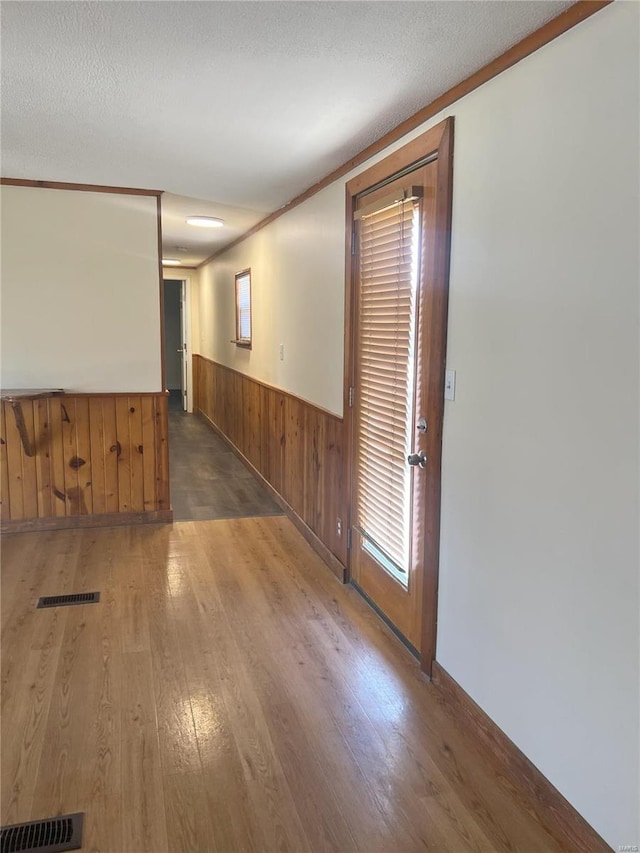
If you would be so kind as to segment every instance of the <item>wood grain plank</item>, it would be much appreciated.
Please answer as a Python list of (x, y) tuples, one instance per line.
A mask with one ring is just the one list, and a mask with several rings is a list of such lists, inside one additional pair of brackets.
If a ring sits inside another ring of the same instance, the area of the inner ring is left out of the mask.
[[(139, 853), (167, 853), (171, 850), (188, 848), (169, 847), (165, 814), (165, 798), (158, 740), (151, 661), (148, 650), (144, 652), (126, 652), (123, 658), (123, 669), (121, 717), (121, 726), (127, 737), (127, 748), (122, 750), (121, 777), (122, 802), (128, 806), (122, 810), (122, 834), (123, 850)], [(123, 613), (125, 625), (128, 618)]]
[(75, 397), (64, 397), (61, 402), (60, 406), (62, 426), (62, 444), (64, 463), (64, 493), (66, 497), (65, 506), (67, 515), (81, 515), (86, 514), (86, 507), (83, 508), (84, 498), (79, 479), (77, 461), (76, 401)]
[(134, 396), (128, 397), (129, 414), (130, 458), (131, 492), (131, 511), (144, 511), (144, 467), (143, 452), (144, 454), (141, 398)]
[(115, 403), (116, 429), (116, 449), (118, 472), (118, 500), (117, 511), (122, 512), (131, 511), (131, 443), (129, 429), (129, 409), (128, 398), (116, 398)]
[(49, 399), (38, 399), (33, 402), (35, 445), (35, 454), (37, 489), (37, 517), (51, 517), (54, 513), (52, 488), (51, 455), (51, 428), (49, 410)]
[(49, 409), (51, 440), (51, 460), (53, 513), (56, 518), (65, 517), (67, 513), (66, 507), (65, 476), (62, 418), (62, 405), (61, 398), (49, 398)]
[(11, 520), (17, 520), (25, 518), (23, 477), (22, 466), (22, 444), (19, 432), (15, 422), (14, 414), (10, 405), (2, 403), (5, 413), (7, 468), (9, 502), (11, 509)]
[(94, 513), (93, 502), (93, 494), (94, 490), (91, 449), (89, 397), (79, 397), (75, 400), (76, 424), (76, 459), (74, 463), (77, 467), (78, 477), (78, 487), (82, 496), (79, 508), (81, 514), (90, 514)]
[[(201, 768), (193, 717), (187, 684), (173, 617), (171, 588), (173, 580), (168, 554), (169, 533), (165, 530), (154, 530), (144, 536), (143, 562), (145, 567), (147, 605), (159, 743), (163, 775), (198, 773)], [(166, 567), (162, 574), (151, 571), (150, 566), (162, 565)], [(172, 616), (167, 620), (167, 613)]]
[(156, 454), (155, 449), (156, 438), (154, 413), (155, 405), (153, 398), (141, 397), (142, 425), (143, 469), (143, 501), (145, 510), (157, 510)]
[(102, 398), (103, 450), (103, 456), (105, 467), (105, 513), (115, 513), (119, 511), (119, 450), (116, 405), (116, 398)]
[(11, 520), (11, 511), (8, 464), (7, 453), (7, 434), (5, 418), (6, 404), (2, 403), (0, 406), (0, 519), (4, 522)]
[(170, 510), (169, 467), (168, 413), (168, 398), (163, 394), (155, 398), (156, 408), (155, 440), (157, 451), (156, 459), (157, 505), (158, 510)]
[(38, 516), (38, 491), (36, 458), (34, 450), (36, 446), (36, 437), (34, 433), (34, 400), (26, 400), (19, 404), (22, 411), (26, 432), (33, 455), (29, 456), (25, 451), (23, 442), (20, 443), (22, 466), (23, 506), (24, 516), (28, 518)]
[(106, 462), (105, 441), (103, 414), (103, 400), (96, 398), (89, 398), (88, 403), (89, 433), (89, 449), (91, 462), (92, 482), (92, 513), (101, 514), (107, 512), (106, 487)]

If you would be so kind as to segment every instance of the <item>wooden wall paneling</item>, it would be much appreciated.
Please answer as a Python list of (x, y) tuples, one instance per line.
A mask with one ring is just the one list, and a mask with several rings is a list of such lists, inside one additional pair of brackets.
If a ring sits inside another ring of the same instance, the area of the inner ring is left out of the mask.
[(268, 445), (269, 463), (269, 475), (267, 479), (276, 490), (284, 496), (284, 463), (286, 438), (285, 433), (285, 400), (284, 396), (268, 388), (268, 423), (269, 441)]
[(102, 409), (103, 433), (103, 455), (105, 466), (105, 504), (107, 513), (115, 513), (119, 511), (119, 450), (116, 407), (116, 397), (101, 399)]
[(15, 422), (14, 414), (9, 404), (2, 404), (5, 411), (8, 486), (10, 511), (12, 519), (24, 519), (23, 496), (21, 440)]
[(242, 438), (240, 432), (240, 426), (242, 422), (242, 412), (239, 403), (242, 399), (242, 378), (235, 373), (225, 373), (223, 382), (226, 391), (225, 400), (225, 415), (227, 419), (227, 427), (233, 442), (237, 447), (241, 447), (242, 443)]
[(246, 456), (249, 460), (259, 471), (263, 471), (262, 456), (262, 438), (263, 434), (262, 427), (263, 415), (261, 386), (257, 383), (249, 380), (245, 380), (244, 387), (247, 402), (246, 415), (243, 419), (244, 425), (244, 440), (246, 448)]
[(155, 510), (157, 505), (156, 459), (155, 448), (155, 400), (151, 397), (146, 396), (140, 398), (142, 438), (143, 486), (143, 500), (144, 510)]
[[(48, 405), (50, 424), (51, 458), (52, 492), (53, 513), (55, 517), (61, 518), (67, 515), (65, 484), (63, 436), (62, 422), (63, 416), (61, 398), (49, 398)], [(12, 514), (12, 521), (16, 517)]]
[[(335, 418), (328, 418), (326, 422), (324, 456), (323, 498), (325, 506), (331, 508), (333, 515), (325, 519), (326, 527), (326, 539), (323, 540), (335, 555), (346, 565), (347, 555), (346, 543), (347, 531), (346, 503), (343, 486), (343, 467), (342, 446), (343, 428), (342, 421)], [(337, 518), (341, 519), (342, 533), (338, 536), (337, 525)]]
[(244, 407), (247, 405), (247, 380), (237, 373), (229, 374), (231, 385), (231, 391), (232, 399), (230, 407), (233, 417), (234, 443), (244, 453), (246, 449), (245, 434), (246, 420)]
[(156, 439), (155, 444), (157, 453), (156, 457), (157, 509), (162, 510), (170, 510), (169, 477), (168, 418), (168, 397), (163, 394), (154, 398), (156, 409)]
[(137, 396), (128, 396), (129, 419), (130, 463), (131, 489), (131, 511), (140, 512), (144, 510), (144, 485), (143, 438), (142, 421), (141, 398)]
[(108, 446), (105, 451), (105, 444), (102, 401), (98, 398), (89, 398), (88, 402), (89, 432), (89, 438), (93, 487), (92, 491), (93, 513), (101, 514), (107, 512), (106, 489), (106, 457), (109, 452)]
[(237, 444), (237, 432), (236, 428), (237, 418), (235, 402), (236, 388), (236, 376), (231, 373), (217, 374), (217, 379), (219, 386), (220, 410), (219, 414), (225, 429), (225, 433), (232, 437), (233, 442)]
[(256, 383), (247, 378), (243, 378), (240, 383), (241, 385), (241, 395), (240, 399), (244, 402), (243, 406), (235, 405), (235, 409), (238, 415), (238, 426), (243, 452), (247, 459), (255, 466), (255, 449), (254, 444), (255, 440), (254, 431), (254, 420), (256, 416), (255, 391), (258, 387)]
[(86, 508), (83, 508), (83, 495), (81, 490), (77, 464), (76, 408), (76, 399), (72, 397), (65, 397), (61, 402), (60, 408), (61, 414), (64, 484), (63, 491), (65, 498), (66, 516), (86, 514)]
[(303, 462), (300, 471), (303, 481), (301, 515), (307, 522), (313, 531), (322, 538), (323, 529), (322, 484), (322, 466), (319, 445), (323, 440), (323, 432), (322, 425), (325, 420), (318, 411), (309, 407), (303, 407), (300, 413), (302, 424), (301, 430), (302, 458)]
[(222, 390), (218, 381), (218, 377), (214, 374), (212, 365), (203, 362), (202, 380), (204, 391), (204, 404), (208, 413), (211, 417), (216, 413), (220, 412)]
[(296, 513), (302, 516), (302, 494), (303, 490), (302, 475), (302, 455), (300, 451), (301, 444), (300, 437), (301, 428), (299, 412), (299, 403), (295, 398), (287, 396), (284, 401), (284, 457), (282, 491), (283, 497)]
[(344, 478), (345, 465), (344, 461), (347, 451), (345, 445), (344, 424), (335, 420), (333, 424), (331, 452), (332, 468), (332, 476), (334, 503), (339, 509), (343, 525), (343, 532), (335, 552), (342, 560), (346, 566), (348, 559), (347, 544), (347, 531), (349, 523), (349, 514), (348, 510), (349, 504), (348, 485)]
[[(38, 516), (38, 489), (36, 463), (35, 455), (29, 456), (25, 453), (22, 441), (20, 441), (20, 450), (22, 469), (23, 509), (25, 519)], [(26, 429), (31, 448), (35, 448), (33, 401), (24, 401), (20, 406), (22, 410)]]
[(220, 410), (221, 400), (220, 396), (221, 390), (218, 383), (211, 364), (201, 361), (201, 380), (203, 408), (210, 418), (216, 416)]
[(9, 479), (7, 457), (7, 435), (5, 419), (6, 404), (2, 403), (0, 407), (0, 517), (2, 521), (8, 521), (11, 517), (11, 513), (9, 489)]
[(258, 440), (260, 447), (260, 470), (265, 479), (271, 483), (272, 461), (272, 452), (269, 417), (270, 409), (270, 390), (263, 385), (258, 386), (259, 399), (260, 421), (260, 431)]
[(90, 420), (89, 407), (89, 397), (77, 397), (76, 402), (76, 459), (74, 463), (77, 469), (78, 477), (78, 487), (81, 495), (80, 508), (82, 514), (93, 514), (93, 470), (91, 456)]
[[(231, 436), (233, 431), (231, 427), (230, 418), (230, 410), (231, 402), (228, 389), (230, 378), (224, 373), (216, 373), (213, 388), (214, 399), (211, 411), (216, 423), (219, 423), (225, 434)], [(213, 368), (210, 373), (213, 374)]]
[(131, 510), (131, 483), (129, 429), (129, 406), (127, 397), (116, 397), (116, 439), (118, 467), (118, 512), (127, 512)]
[[(252, 379), (233, 370), (196, 355), (194, 361), (194, 374), (197, 378), (194, 407), (210, 421), (277, 494), (277, 498), (297, 516), (297, 523), (304, 522), (304, 536), (315, 536), (333, 561), (332, 569), (337, 573), (335, 557), (343, 566), (346, 562), (346, 521), (343, 491), (343, 420), (295, 396)], [(342, 536), (337, 536), (337, 518), (342, 519)]]
[(123, 523), (170, 520), (168, 469), (167, 400), (165, 394), (95, 394), (71, 394), (58, 397), (21, 401), (22, 415), (29, 442), (34, 448), (34, 456), (26, 456), (10, 402), (3, 403), (0, 418), (0, 468), (2, 501), (0, 515), (3, 531), (51, 529), (103, 523), (107, 516), (117, 525), (119, 512), (127, 515)]
[(222, 381), (222, 376), (214, 374), (212, 365), (207, 365), (205, 371), (205, 381), (209, 396), (205, 398), (205, 402), (209, 416), (217, 423), (221, 424), (226, 434), (228, 427), (225, 420), (225, 391)]

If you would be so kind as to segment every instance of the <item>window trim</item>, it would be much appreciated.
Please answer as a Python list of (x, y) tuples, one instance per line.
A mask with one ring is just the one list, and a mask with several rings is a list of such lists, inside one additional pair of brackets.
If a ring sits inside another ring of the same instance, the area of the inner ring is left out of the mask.
[[(238, 347), (246, 349), (252, 349), (252, 343), (253, 322), (252, 311), (252, 284), (251, 267), (235, 273), (234, 280), (235, 327), (235, 338), (233, 342)], [(241, 338), (239, 307), (238, 302), (238, 280), (248, 276), (249, 282), (249, 321), (250, 333), (248, 338)]]

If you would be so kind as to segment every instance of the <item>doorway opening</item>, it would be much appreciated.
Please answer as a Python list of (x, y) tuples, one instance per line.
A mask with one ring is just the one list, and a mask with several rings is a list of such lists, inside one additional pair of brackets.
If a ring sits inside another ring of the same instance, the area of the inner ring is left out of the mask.
[(189, 299), (188, 284), (187, 280), (163, 279), (164, 295), (164, 308), (165, 374), (166, 388), (169, 392), (169, 411), (190, 411), (191, 398), (189, 361), (190, 355), (188, 346), (189, 336)]
[(346, 348), (347, 403), (345, 413), (349, 525), (348, 573), (351, 581), (420, 657), (422, 669), (430, 676), (435, 654), (440, 513), (440, 472), (445, 370), (452, 176), (453, 118), (447, 119), (347, 183), (348, 255), (347, 259)]

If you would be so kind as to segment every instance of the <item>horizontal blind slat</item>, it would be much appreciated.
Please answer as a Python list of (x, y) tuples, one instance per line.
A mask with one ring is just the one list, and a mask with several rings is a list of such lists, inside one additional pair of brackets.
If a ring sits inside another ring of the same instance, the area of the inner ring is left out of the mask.
[(416, 208), (414, 203), (400, 203), (377, 213), (368, 214), (359, 221), (359, 283), (358, 366), (356, 407), (358, 430), (358, 481), (357, 512), (361, 527), (398, 566), (408, 569), (409, 474), (406, 458), (412, 387), (410, 368), (413, 328), (412, 314), (415, 296), (414, 229)]

